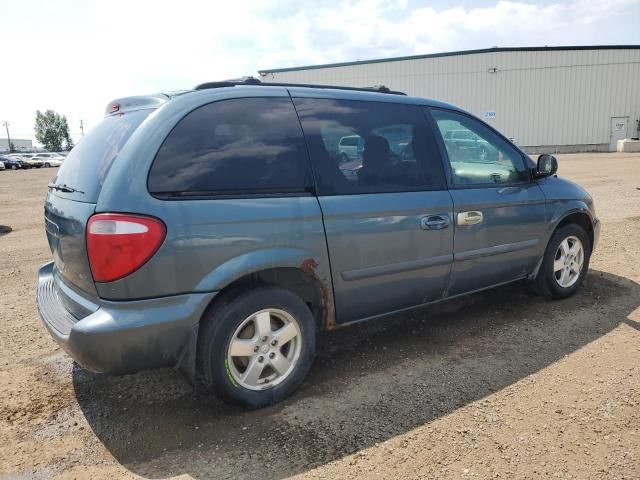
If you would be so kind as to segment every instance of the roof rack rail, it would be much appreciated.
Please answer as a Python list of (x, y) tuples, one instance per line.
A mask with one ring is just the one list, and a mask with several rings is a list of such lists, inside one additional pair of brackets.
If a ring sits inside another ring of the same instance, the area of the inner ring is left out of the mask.
[(206, 89), (226, 87), (240, 85), (255, 85), (263, 83), (258, 79), (251, 76), (246, 76), (238, 78), (204, 83), (196, 86), (194, 90), (201, 90)]
[(392, 90), (383, 85), (377, 85), (370, 87), (353, 87), (329, 85), (302, 84), (294, 83), (268, 82), (264, 82), (252, 76), (247, 76), (239, 78), (205, 83), (196, 86), (194, 90), (200, 90), (236, 86), (255, 85), (270, 86), (293, 87), (300, 87), (324, 89), (333, 89), (355, 91), (363, 91), (399, 95), (406, 95), (406, 93)]

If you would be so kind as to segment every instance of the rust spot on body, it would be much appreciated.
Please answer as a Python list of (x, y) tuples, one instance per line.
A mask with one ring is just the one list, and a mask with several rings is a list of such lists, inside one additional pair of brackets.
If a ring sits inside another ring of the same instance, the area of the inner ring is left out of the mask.
[(319, 287), (322, 301), (321, 310), (321, 319), (322, 317), (321, 328), (324, 330), (332, 330), (338, 327), (335, 318), (335, 311), (333, 297), (333, 293), (330, 280), (321, 277), (318, 273), (318, 264), (312, 257), (304, 260), (300, 266), (301, 269), (315, 280), (316, 285)]

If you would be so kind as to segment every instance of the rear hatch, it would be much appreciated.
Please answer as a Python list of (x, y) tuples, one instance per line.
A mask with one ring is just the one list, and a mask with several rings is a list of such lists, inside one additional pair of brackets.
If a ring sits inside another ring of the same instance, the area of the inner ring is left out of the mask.
[(69, 154), (60, 168), (56, 177), (51, 181), (45, 203), (45, 229), (57, 271), (66, 281), (93, 296), (97, 295), (88, 259), (85, 236), (87, 221), (94, 212), (101, 188), (113, 162), (133, 132), (154, 109), (140, 109), (127, 112), (120, 112), (108, 116), (97, 126), (87, 134)]

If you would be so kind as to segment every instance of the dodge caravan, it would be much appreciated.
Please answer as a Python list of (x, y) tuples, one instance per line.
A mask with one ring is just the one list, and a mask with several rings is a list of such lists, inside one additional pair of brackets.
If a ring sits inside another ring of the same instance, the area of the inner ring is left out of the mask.
[[(37, 305), (49, 333), (80, 366), (93, 371), (120, 374), (173, 365), (229, 402), (258, 408), (284, 399), (300, 386), (311, 367), (318, 332), (524, 279), (545, 297), (560, 299), (574, 294), (583, 282), (600, 231), (592, 199), (581, 187), (556, 176), (557, 160), (542, 154), (536, 163), (498, 131), (461, 109), (442, 102), (409, 96), (384, 88), (351, 88), (267, 83), (248, 79), (204, 84), (190, 91), (123, 98), (109, 104), (104, 119), (72, 150), (50, 184), (44, 207), (45, 227), (53, 259), (38, 272)], [(341, 140), (362, 138), (362, 149), (350, 174), (341, 169)]]

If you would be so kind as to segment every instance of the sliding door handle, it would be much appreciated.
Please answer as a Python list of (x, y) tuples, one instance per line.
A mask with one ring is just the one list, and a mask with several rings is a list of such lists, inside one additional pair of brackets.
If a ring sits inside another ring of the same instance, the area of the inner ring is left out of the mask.
[(468, 226), (477, 224), (482, 223), (483, 219), (483, 214), (479, 211), (469, 211), (463, 212), (458, 213), (457, 218), (457, 224), (460, 226)]
[(425, 230), (440, 230), (449, 227), (449, 215), (432, 215), (430, 216), (422, 217), (420, 221), (421, 223), (421, 228)]

